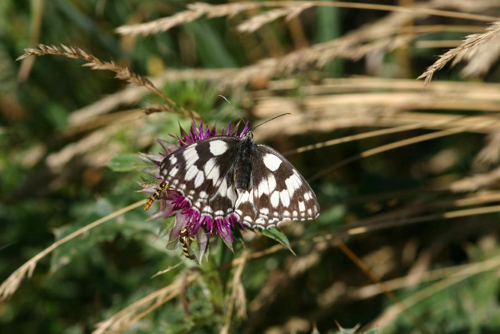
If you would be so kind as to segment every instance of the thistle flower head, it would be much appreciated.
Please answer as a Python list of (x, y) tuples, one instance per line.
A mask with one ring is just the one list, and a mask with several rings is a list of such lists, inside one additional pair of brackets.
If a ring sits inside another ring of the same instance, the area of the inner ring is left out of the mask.
[[(192, 207), (191, 202), (180, 193), (170, 188), (168, 188), (158, 196), (159, 208), (150, 218), (152, 220), (175, 216), (175, 222), (170, 232), (168, 248), (174, 248), (178, 241), (181, 230), (186, 229), (189, 235), (198, 245), (198, 258), (200, 261), (206, 251), (209, 236), (219, 236), (232, 250), (232, 244), (233, 240), (232, 229), (237, 225), (238, 221), (237, 216), (231, 215), (223, 219), (217, 219), (207, 215), (203, 215), (196, 209)], [(180, 136), (169, 135), (176, 140), (178, 144), (173, 144), (161, 139), (156, 140), (165, 151), (156, 155), (150, 154), (144, 155), (157, 166), (152, 169), (145, 170), (145, 172), (155, 177), (160, 184), (163, 180), (160, 176), (160, 170), (161, 162), (170, 154), (181, 147), (216, 136), (230, 136), (241, 139), (249, 132), (248, 122), (240, 133), (238, 130), (238, 125), (234, 127), (229, 123), (226, 129), (223, 127), (219, 133), (215, 127), (210, 128), (201, 121), (199, 125), (193, 120), (190, 128), (187, 132), (180, 126)], [(157, 184), (153, 185), (140, 184), (143, 188), (142, 192), (153, 194), (157, 191)], [(239, 224), (243, 229), (243, 224)]]

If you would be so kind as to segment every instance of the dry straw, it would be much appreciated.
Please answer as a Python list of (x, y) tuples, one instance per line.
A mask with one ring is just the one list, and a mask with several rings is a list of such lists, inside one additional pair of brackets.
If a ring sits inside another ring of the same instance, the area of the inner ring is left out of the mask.
[[(111, 332), (121, 332), (133, 324), (165, 303), (180, 295), (183, 285), (180, 279), (168, 286), (154, 292), (129, 306), (107, 320), (100, 323), (93, 334), (103, 334)], [(439, 219), (449, 219), (496, 212), (500, 212), (500, 206), (492, 206), (490, 207), (482, 207), (471, 209), (452, 211), (438, 214), (399, 220), (385, 221), (384, 224), (378, 224), (351, 228), (338, 234), (344, 238), (350, 235), (360, 234), (391, 227), (417, 223)], [(232, 266), (238, 266), (237, 272), (241, 270), (246, 261), (257, 258), (269, 255), (287, 249), (283, 245), (277, 244), (265, 250), (248, 254), (248, 256), (240, 257), (232, 261)], [(334, 240), (333, 233), (327, 233), (327, 234), (304, 239), (294, 242), (290, 245), (295, 246), (312, 241), (317, 245), (326, 242), (330, 243)], [(192, 282), (199, 276), (199, 272), (188, 276), (187, 282)], [(293, 264), (287, 268), (291, 273), (293, 268)], [(480, 270), (479, 267), (486, 268), (480, 265), (473, 271)], [(313, 265), (317, 261), (306, 261)], [(462, 277), (462, 272), (455, 274)], [(319, 250), (324, 250), (323, 245)], [(264, 293), (261, 298), (266, 298)], [(237, 296), (234, 298), (242, 298)]]
[(500, 160), (500, 131), (496, 131), (490, 134), (487, 139), (487, 143), (483, 149), (478, 153), (474, 162), (475, 166), (482, 166), (489, 167), (499, 162)]
[[(408, 308), (412, 307), (426, 299), (430, 298), (442, 291), (469, 278), (487, 271), (498, 270), (500, 263), (500, 256), (496, 256), (487, 260), (470, 265), (446, 278), (427, 287), (417, 292), (404, 300), (402, 301)], [(375, 325), (382, 330), (394, 323), (394, 322), (401, 313), (401, 309), (396, 305), (395, 305), (388, 308), (379, 316), (373, 321), (365, 326), (365, 330)]]
[(154, 104), (152, 105), (151, 105), (142, 109), (145, 115), (149, 115), (154, 113), (169, 112), (173, 112), (174, 110), (172, 106), (165, 104)]
[[(371, 52), (381, 51), (385, 46), (396, 45), (395, 39), (391, 40), (390, 37), (395, 34), (406, 33), (420, 34), (441, 31), (475, 31), (481, 28), (476, 26), (454, 26), (438, 25), (413, 27), (409, 29), (405, 26), (414, 19), (415, 15), (405, 12), (392, 13), (377, 21), (343, 36), (334, 41), (315, 45), (290, 53), (282, 59), (268, 58), (261, 61), (256, 64), (241, 68), (235, 69), (201, 70), (170, 70), (155, 78), (150, 80), (160, 87), (168, 82), (179, 81), (190, 79), (199, 80), (208, 80), (220, 90), (229, 87), (246, 84), (255, 77), (272, 76), (282, 70), (293, 71), (303, 69), (308, 69), (316, 63), (320, 64), (337, 57), (353, 59), (358, 59), (365, 53), (370, 51), (370, 47), (364, 44), (371, 43)], [(69, 122), (75, 125), (83, 123), (91, 118), (115, 109), (121, 104), (129, 105), (138, 102), (145, 95), (144, 91), (133, 87), (128, 87), (124, 90), (108, 96), (97, 102), (74, 112), (70, 117)], [(236, 11), (230, 12), (225, 11), (230, 15), (235, 15)], [(229, 6), (235, 10), (244, 8)], [(304, 66), (306, 59), (311, 62)], [(287, 12), (292, 9), (284, 8)], [(424, 4), (431, 7), (433, 4)], [(325, 55), (321, 55), (324, 50)], [(326, 58), (326, 54), (331, 58)]]
[(448, 51), (440, 56), (437, 61), (426, 70), (418, 79), (424, 79), (426, 84), (432, 80), (434, 73), (441, 69), (449, 62), (453, 60), (452, 65), (454, 65), (463, 60), (470, 60), (474, 57), (488, 50), (486, 53), (491, 52), (491, 55), (486, 56), (487, 58), (482, 57), (481, 55), (480, 60), (485, 62), (484, 66), (482, 65), (477, 65), (477, 61), (472, 63), (466, 70), (465, 74), (470, 75), (474, 71), (482, 73), (487, 70), (492, 63), (497, 60), (500, 50), (498, 46), (500, 42), (500, 21), (494, 23), (482, 34), (474, 34), (467, 37), (461, 45)]
[(452, 9), (462, 11), (468, 13), (479, 13), (489, 9), (499, 8), (499, 2), (496, 0), (475, 0), (471, 1), (463, 0), (431, 0), (429, 5), (432, 5)]
[(469, 192), (490, 187), (497, 185), (500, 180), (500, 168), (497, 168), (487, 173), (474, 175), (469, 177), (462, 179), (451, 184), (450, 189), (455, 192)]
[[(313, 6), (322, 7), (334, 7), (375, 10), (405, 13), (413, 15), (431, 15), (489, 22), (495, 21), (498, 18), (489, 16), (432, 9), (420, 6), (410, 7), (372, 4), (329, 1), (264, 1), (262, 2), (242, 2), (219, 5), (209, 5), (205, 3), (196, 3), (188, 6), (188, 10), (176, 14), (172, 16), (141, 24), (123, 26), (119, 27), (116, 31), (121, 34), (128, 35), (145, 35), (154, 34), (167, 31), (176, 26), (193, 21), (201, 17), (205, 16), (209, 18), (215, 17), (232, 16), (251, 9), (266, 8), (283, 8), (291, 13), (295, 11), (301, 12), (302, 10)], [(275, 11), (269, 16), (262, 16), (255, 21), (267, 23), (271, 21), (271, 18), (277, 18), (289, 15), (282, 11)], [(248, 29), (248, 31), (253, 31), (253, 29)]]
[[(383, 282), (388, 289), (393, 290), (404, 288), (413, 288), (419, 285), (418, 284), (437, 280), (457, 275), (457, 276), (466, 275), (470, 272), (471, 268), (483, 268), (479, 271), (485, 271), (494, 270), (493, 266), (489, 265), (493, 259), (500, 266), (500, 258), (493, 258), (484, 261), (471, 264), (467, 264), (431, 270), (419, 273), (418, 274), (412, 273), (406, 276), (393, 279)], [(343, 297), (352, 300), (368, 299), (383, 293), (377, 284), (371, 284), (360, 288), (350, 289), (346, 292), (344, 287), (344, 291), (341, 292)], [(331, 295), (330, 290), (335, 290), (337, 281), (329, 288), (323, 292), (322, 296), (330, 297), (331, 298), (325, 298), (324, 304), (331, 305), (334, 301), (328, 294)]]
[(309, 180), (315, 180), (321, 177), (329, 174), (339, 168), (353, 162), (391, 150), (426, 141), (453, 135), (464, 132), (473, 127), (483, 127), (483, 124), (474, 124), (473, 126), (457, 127), (446, 130), (439, 131), (410, 138), (384, 145), (379, 146), (375, 148), (367, 150), (335, 164), (330, 167), (325, 169), (309, 178)]
[[(116, 109), (121, 105), (132, 105), (138, 103), (148, 92), (140, 87), (130, 86), (122, 90), (107, 96), (85, 107), (72, 112), (68, 120), (72, 126), (77, 126), (85, 123), (97, 116), (108, 113)], [(151, 78), (151, 82), (157, 87), (161, 87), (170, 82), (175, 82), (193, 80), (210, 81), (212, 85), (219, 86), (223, 79), (231, 78), (239, 69), (190, 69), (180, 70), (170, 69), (161, 75)]]
[(254, 32), (259, 29), (263, 26), (278, 19), (279, 18), (284, 17), (288, 21), (300, 15), (302, 11), (313, 6), (313, 4), (301, 4), (294, 7), (281, 8), (270, 10), (254, 16), (238, 25), (237, 30), (241, 32), (248, 33)]
[(461, 26), (457, 27), (433, 26), (429, 28), (423, 27), (415, 27), (410, 30), (405, 26), (414, 19), (415, 15), (407, 12), (392, 13), (381, 19), (347, 34), (334, 40), (317, 44), (292, 52), (281, 58), (266, 58), (253, 65), (243, 68), (226, 80), (222, 81), (222, 86), (247, 84), (252, 78), (265, 76), (270, 77), (279, 73), (291, 73), (295, 71), (308, 70), (314, 67), (321, 67), (333, 59), (338, 58), (357, 60), (369, 54), (374, 54), (384, 51), (390, 51), (406, 45), (421, 34), (444, 30), (454, 31), (459, 30), (479, 29), (475, 27), (467, 27)]
[(220, 332), (222, 334), (228, 334), (229, 332), (234, 306), (239, 306), (237, 311), (240, 318), (246, 317), (246, 299), (243, 286), (242, 285), (241, 278), (244, 266), (247, 260), (248, 255), (248, 251), (245, 249), (240, 257), (242, 259), (237, 268), (234, 274), (233, 279), (232, 291), (227, 308), (225, 325), (223, 327)]
[(25, 54), (17, 58), (18, 61), (25, 59), (31, 56), (37, 56), (52, 55), (63, 56), (69, 58), (85, 60), (87, 62), (82, 66), (88, 67), (94, 70), (108, 70), (113, 72), (116, 74), (116, 78), (123, 80), (131, 84), (144, 87), (165, 100), (173, 107), (172, 110), (183, 116), (188, 116), (192, 115), (196, 118), (200, 118), (197, 114), (187, 110), (168, 97), (158, 90), (150, 80), (139, 75), (130, 70), (129, 68), (120, 66), (113, 61), (103, 61), (91, 54), (77, 47), (61, 45), (60, 47), (41, 44), (39, 44), (37, 49), (31, 48), (25, 49)]
[(0, 285), (0, 301), (4, 301), (16, 292), (17, 289), (25, 278), (31, 278), (37, 264), (40, 260), (52, 252), (60, 246), (77, 237), (102, 224), (125, 213), (145, 204), (146, 200), (142, 200), (119, 210), (88, 225), (59, 240), (32, 258), (13, 273)]
[(117, 78), (138, 86), (143, 86), (153, 91), (157, 91), (156, 87), (151, 82), (151, 81), (135, 73), (128, 68), (117, 65), (114, 61), (105, 62), (77, 47), (62, 45), (60, 47), (48, 45), (39, 44), (37, 49), (31, 48), (25, 49), (25, 54), (17, 58), (17, 61), (33, 56), (55, 55), (62, 56), (69, 58), (80, 59), (87, 62), (82, 66), (97, 70), (108, 70), (114, 72)]
[(117, 33), (125, 35), (141, 35), (145, 36), (167, 31), (176, 26), (190, 22), (191, 22), (203, 16), (206, 16), (210, 18), (217, 17), (227, 16), (231, 17), (249, 9), (252, 9), (258, 7), (255, 3), (238, 3), (230, 5), (221, 5), (215, 6), (204, 3), (196, 3), (187, 5), (188, 10), (177, 13), (172, 16), (141, 24), (122, 26), (116, 29)]
[[(171, 284), (152, 293), (132, 304), (106, 320), (98, 324), (97, 323), (97, 329), (92, 334), (120, 333), (155, 310), (162, 305), (176, 297), (180, 294), (183, 287), (183, 279), (181, 278)], [(197, 272), (190, 275), (186, 278), (186, 283), (190, 283), (199, 277), (201, 273)]]

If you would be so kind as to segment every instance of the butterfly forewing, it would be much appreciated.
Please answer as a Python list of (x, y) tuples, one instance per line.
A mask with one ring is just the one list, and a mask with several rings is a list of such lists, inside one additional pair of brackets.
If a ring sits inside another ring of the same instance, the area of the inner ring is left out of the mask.
[(220, 136), (196, 142), (180, 148), (169, 155), (162, 162), (160, 168), (161, 175), (168, 184), (170, 188), (179, 192), (189, 201), (192, 207), (197, 209), (201, 215), (206, 215), (216, 219), (225, 218), (233, 213), (236, 200), (236, 191), (233, 185), (231, 176), (238, 148), (239, 139), (230, 137)]
[(275, 226), (279, 221), (296, 220), (308, 220), (315, 219), (319, 214), (319, 205), (315, 195), (307, 182), (295, 168), (283, 156), (273, 149), (264, 145), (257, 145), (257, 149), (252, 153), (252, 166), (251, 181), (249, 189), (240, 193), (236, 205), (235, 212), (244, 224), (252, 228), (259, 228), (263, 229)]
[(208, 216), (215, 220), (226, 218), (235, 214), (240, 222), (251, 228), (265, 229), (275, 226), (281, 221), (294, 220), (314, 220), (319, 214), (319, 205), (315, 195), (307, 182), (295, 168), (283, 156), (273, 149), (264, 145), (255, 145), (249, 132), (243, 139), (227, 136), (218, 136), (203, 140), (181, 147), (163, 159), (160, 168), (160, 174), (170, 189), (178, 191), (201, 216)]

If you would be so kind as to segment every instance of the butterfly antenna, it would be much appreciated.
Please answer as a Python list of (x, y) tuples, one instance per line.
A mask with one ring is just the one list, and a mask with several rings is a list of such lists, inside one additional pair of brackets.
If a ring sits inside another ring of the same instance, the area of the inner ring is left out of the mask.
[(233, 108), (233, 110), (239, 115), (240, 119), (244, 122), (242, 123), (246, 123), (242, 116), (237, 110), (225, 96), (221, 95), (218, 96), (222, 98)]
[(257, 128), (273, 120), (286, 115), (291, 115), (291, 113), (283, 113), (285, 114), (281, 114), (270, 119), (265, 121), (262, 123), (256, 126), (252, 129), (251, 130), (252, 132)]

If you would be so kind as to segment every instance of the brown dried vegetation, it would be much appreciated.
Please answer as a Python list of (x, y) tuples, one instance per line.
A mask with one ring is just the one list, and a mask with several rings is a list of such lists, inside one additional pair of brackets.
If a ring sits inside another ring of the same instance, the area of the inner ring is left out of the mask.
[[(245, 290), (245, 270), (256, 260), (286, 250), (280, 245), (264, 248), (250, 235), (248, 242), (253, 248), (241, 251), (229, 265), (232, 274), (224, 307), (227, 312), (221, 327), (223, 333), (229, 333), (234, 325), (248, 320), (247, 332), (257, 332), (267, 325), (265, 314), (276, 301), (304, 276), (326, 262), (326, 258), (340, 249), (362, 270), (371, 281), (349, 282), (349, 274), (318, 289), (320, 293), (313, 298), (318, 306), (310, 317), (324, 322), (333, 308), (337, 310), (352, 301), (369, 299), (380, 294), (388, 296), (394, 303), (371, 321), (383, 330), (395, 324), (399, 314), (404, 314), (421, 332), (426, 332), (425, 326), (409, 309), (438, 293), (474, 276), (500, 268), (498, 256), (475, 262), (438, 269), (431, 267), (445, 241), (430, 235), (430, 241), (405, 240), (365, 254), (360, 258), (351, 256), (345, 243), (366, 234), (397, 227), (476, 217), (500, 213), (500, 119), (500, 84), (480, 81), (497, 64), (500, 53), (500, 22), (497, 17), (483, 14), (498, 13), (498, 3), (491, 1), (447, 1), (435, 0), (408, 7), (327, 1), (323, 2), (284, 1), (244, 2), (215, 5), (197, 3), (188, 5), (186, 10), (149, 22), (123, 26), (116, 29), (119, 34), (144, 36), (162, 33), (201, 18), (229, 17), (234, 21), (233, 30), (249, 38), (269, 24), (284, 19), (285, 26), (322, 6), (387, 11), (385, 16), (333, 39), (288, 51), (281, 57), (266, 55), (254, 63), (238, 68), (168, 70), (155, 77), (146, 78), (113, 61), (103, 61), (77, 47), (40, 45), (29, 49), (18, 60), (34, 56), (54, 55), (83, 60), (85, 68), (113, 71), (117, 78), (137, 87), (128, 87), (72, 113), (64, 137), (83, 135), (55, 152), (39, 157), (56, 177), (47, 186), (53, 191), (67, 180), (63, 170), (77, 157), (83, 157), (83, 163), (94, 168), (104, 167), (111, 157), (125, 149), (119, 144), (107, 145), (108, 138), (119, 132), (130, 138), (149, 121), (161, 121), (172, 114), (201, 119), (200, 115), (165, 95), (163, 87), (181, 82), (198, 81), (208, 83), (217, 93), (240, 92), (241, 105), (255, 119), (263, 120), (290, 111), (291, 116), (278, 118), (256, 132), (256, 140), (276, 140), (287, 156), (328, 152), (332, 146), (370, 139), (374, 144), (360, 149), (357, 153), (325, 160), (309, 180), (325, 180), (325, 198), (324, 212), (339, 204), (327, 196), (332, 179), (346, 165), (374, 156), (420, 143), (440, 140), (445, 144), (448, 137), (461, 135), (484, 136), (486, 144), (476, 149), (477, 154), (464, 171), (451, 171), (455, 166), (449, 161), (461, 161), (461, 146), (444, 145), (425, 162), (415, 161), (405, 172), (423, 180), (421, 188), (406, 191), (356, 195), (340, 204), (350, 208), (361, 202), (370, 214), (346, 215), (341, 224), (303, 237), (304, 227), (284, 227), (295, 239), (290, 245), (301, 250), (298, 256), (283, 255), (281, 264), (266, 264), (271, 268), (262, 289), (249, 296)], [(391, 79), (374, 76), (332, 77), (321, 69), (339, 59), (355, 62), (362, 60), (378, 74), (392, 68), (384, 66), (383, 57), (389, 54), (404, 62), (409, 60), (406, 51), (419, 41), (439, 32), (476, 33), (466, 37), (460, 45), (445, 52), (418, 77), (423, 83), (412, 78), (398, 79), (410, 70), (401, 65)], [(139, 300), (98, 324), (94, 333), (120, 332), (141, 321), (164, 304), (180, 298), (191, 285), (206, 286), (202, 272), (183, 269), (175, 281)], [(141, 201), (93, 223), (58, 241), (20, 267), (0, 285), (0, 301), (4, 301), (14, 294), (23, 280), (32, 276), (36, 263), (60, 246), (113, 218), (141, 205)], [(465, 62), (460, 78), (477, 77), (476, 81), (431, 81), (434, 75), (448, 64), (454, 66)], [(163, 100), (143, 108), (142, 118), (138, 108), (117, 113), (116, 109), (124, 105), (136, 105), (151, 92)], [(449, 19), (477, 21), (480, 25), (425, 24), (430, 16), (445, 17)], [(401, 301), (391, 291), (413, 288), (426, 281), (430, 284)], [(282, 328), (311, 328), (304, 319), (290, 317)], [(290, 138), (310, 136), (314, 142), (303, 147), (287, 146)], [(149, 147), (154, 139), (146, 138), (138, 142), (141, 148)], [(398, 253), (404, 253), (410, 264), (405, 267)], [(470, 235), (486, 237), (469, 226)], [(493, 219), (485, 219), (485, 225), (490, 226)], [(364, 166), (367, 173), (376, 167)], [(403, 158), (398, 164), (410, 164)]]

